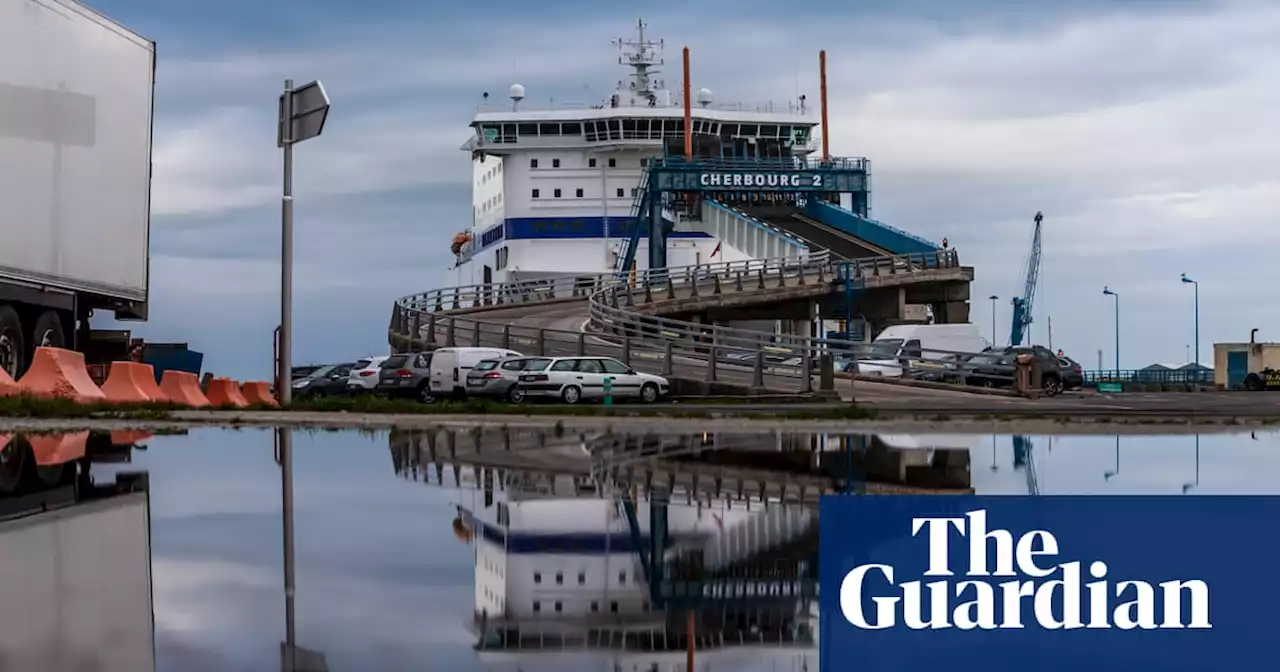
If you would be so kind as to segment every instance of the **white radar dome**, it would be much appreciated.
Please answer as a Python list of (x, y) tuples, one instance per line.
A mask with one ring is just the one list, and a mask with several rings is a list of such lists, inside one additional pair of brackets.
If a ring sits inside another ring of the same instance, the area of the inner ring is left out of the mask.
[(509, 97), (514, 100), (522, 100), (525, 96), (525, 88), (519, 84), (512, 84), (509, 90)]
[(705, 87), (698, 90), (696, 101), (697, 100), (698, 104), (705, 107), (713, 102), (713, 95), (710, 89)]

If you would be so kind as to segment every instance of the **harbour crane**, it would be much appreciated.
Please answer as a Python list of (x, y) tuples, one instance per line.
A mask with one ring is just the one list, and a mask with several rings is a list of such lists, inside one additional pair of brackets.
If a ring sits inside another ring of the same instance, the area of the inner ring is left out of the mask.
[(1022, 435), (1013, 435), (1014, 470), (1023, 469), (1027, 484), (1027, 494), (1035, 496), (1040, 493), (1033, 452), (1033, 444), (1030, 436)]
[(1024, 338), (1029, 336), (1029, 327), (1033, 320), (1033, 305), (1041, 263), (1041, 241), (1043, 216), (1041, 212), (1037, 212), (1034, 218), (1034, 232), (1031, 250), (1026, 269), (1024, 290), (1021, 296), (1012, 299), (1012, 323), (1010, 339), (1010, 346), (1018, 346), (1022, 345)]

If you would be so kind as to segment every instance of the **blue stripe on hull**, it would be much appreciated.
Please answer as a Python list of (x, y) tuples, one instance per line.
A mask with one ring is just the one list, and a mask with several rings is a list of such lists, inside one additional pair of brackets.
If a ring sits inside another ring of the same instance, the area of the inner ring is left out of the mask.
[[(538, 217), (533, 218), (507, 218), (504, 223), (492, 226), (480, 235), (480, 249), (485, 249), (503, 240), (570, 239), (605, 238), (605, 217)], [(610, 237), (621, 238), (630, 236), (636, 220), (630, 217), (608, 217), (608, 231)], [(709, 233), (690, 231), (673, 231), (668, 234), (668, 238), (712, 238)], [(642, 233), (647, 232), (647, 224), (642, 224)]]

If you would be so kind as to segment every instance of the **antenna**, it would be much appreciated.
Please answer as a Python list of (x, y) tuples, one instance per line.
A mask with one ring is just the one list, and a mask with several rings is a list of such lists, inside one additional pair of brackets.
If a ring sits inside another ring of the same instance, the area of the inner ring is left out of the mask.
[(654, 93), (655, 88), (652, 76), (661, 73), (654, 67), (665, 64), (660, 54), (665, 42), (661, 40), (657, 41), (647, 40), (645, 36), (647, 25), (642, 19), (638, 19), (636, 25), (638, 37), (636, 40), (615, 39), (613, 42), (621, 51), (618, 62), (633, 69), (633, 81), (629, 88), (641, 97), (646, 98)]

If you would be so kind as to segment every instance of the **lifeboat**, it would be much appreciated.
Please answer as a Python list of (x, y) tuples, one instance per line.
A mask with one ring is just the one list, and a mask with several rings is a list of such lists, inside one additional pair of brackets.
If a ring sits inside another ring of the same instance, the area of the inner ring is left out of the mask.
[(459, 516), (452, 521), (452, 529), (455, 536), (459, 541), (466, 543), (470, 542), (473, 537), (473, 532), (463, 521)]
[(451, 249), (452, 253), (456, 255), (460, 254), (463, 249), (471, 242), (472, 238), (471, 234), (468, 232), (460, 232), (455, 234), (452, 240)]

